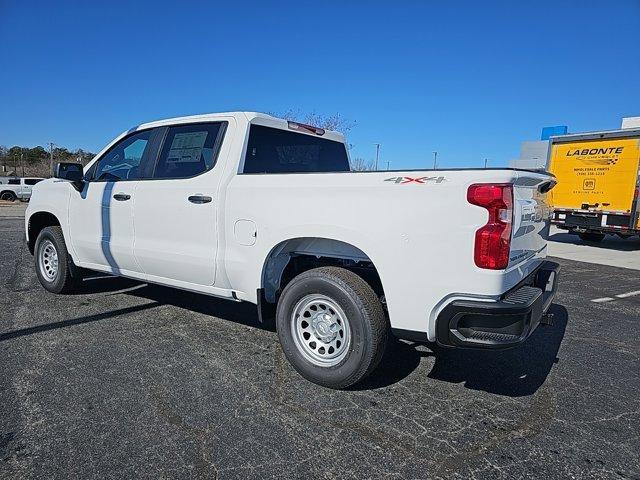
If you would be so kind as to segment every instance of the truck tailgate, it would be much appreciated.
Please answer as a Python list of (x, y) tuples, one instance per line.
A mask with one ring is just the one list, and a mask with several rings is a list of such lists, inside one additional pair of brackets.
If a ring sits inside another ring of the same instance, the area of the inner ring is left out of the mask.
[(545, 249), (549, 232), (550, 222), (550, 208), (548, 202), (548, 191), (555, 186), (556, 180), (549, 175), (524, 171), (518, 171), (518, 177), (514, 184), (513, 222), (509, 268), (516, 266), (532, 258), (546, 255)]

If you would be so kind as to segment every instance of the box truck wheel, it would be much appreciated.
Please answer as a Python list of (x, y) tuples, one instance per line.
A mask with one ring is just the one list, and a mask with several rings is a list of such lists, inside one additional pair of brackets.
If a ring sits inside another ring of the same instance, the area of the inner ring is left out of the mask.
[(346, 269), (335, 267), (320, 267), (301, 273), (286, 286), (278, 302), (276, 316), (277, 333), (285, 355), (294, 368), (305, 378), (320, 385), (337, 389), (349, 387), (363, 379), (373, 371), (382, 357), (387, 343), (389, 327), (381, 302), (370, 286), (358, 275)]
[(585, 241), (594, 242), (598, 242), (602, 241), (605, 237), (605, 234), (601, 233), (593, 232), (586, 232), (582, 233), (578, 233), (581, 240)]

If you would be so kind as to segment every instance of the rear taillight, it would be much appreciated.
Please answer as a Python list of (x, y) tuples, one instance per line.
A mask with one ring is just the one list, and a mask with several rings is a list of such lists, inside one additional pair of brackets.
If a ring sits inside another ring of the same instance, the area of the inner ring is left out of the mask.
[(469, 187), (467, 194), (467, 199), (469, 203), (485, 208), (489, 215), (487, 223), (476, 232), (474, 256), (475, 263), (478, 267), (488, 269), (503, 269), (508, 266), (512, 228), (513, 214), (513, 184), (474, 184)]

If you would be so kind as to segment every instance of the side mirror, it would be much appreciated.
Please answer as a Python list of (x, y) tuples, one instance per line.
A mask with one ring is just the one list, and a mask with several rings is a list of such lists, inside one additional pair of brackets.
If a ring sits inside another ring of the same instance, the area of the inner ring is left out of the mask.
[(83, 179), (83, 168), (81, 164), (77, 163), (65, 162), (61, 162), (56, 165), (54, 173), (54, 177), (66, 180), (71, 181), (76, 189), (81, 190), (84, 184)]

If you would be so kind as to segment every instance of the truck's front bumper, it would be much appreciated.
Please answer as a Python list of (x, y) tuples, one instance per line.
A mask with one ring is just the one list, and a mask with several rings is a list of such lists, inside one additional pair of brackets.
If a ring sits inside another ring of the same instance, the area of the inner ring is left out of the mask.
[(456, 300), (445, 307), (440, 313), (436, 321), (436, 342), (442, 346), (485, 348), (508, 348), (524, 342), (540, 323), (547, 320), (546, 314), (555, 296), (560, 269), (558, 263), (546, 261), (514, 288), (503, 295), (500, 300), (491, 302), (467, 300)]

